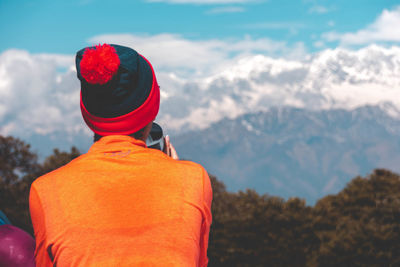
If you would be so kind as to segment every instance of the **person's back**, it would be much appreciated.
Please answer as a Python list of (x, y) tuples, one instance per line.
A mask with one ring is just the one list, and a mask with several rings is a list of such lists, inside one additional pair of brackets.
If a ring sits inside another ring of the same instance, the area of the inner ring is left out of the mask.
[[(81, 83), (81, 110), (86, 123), (100, 138), (88, 152), (62, 167), (37, 179), (32, 185), (30, 196), (30, 209), (36, 240), (35, 258), (38, 266), (183, 266), (207, 266), (207, 255), (208, 237), (211, 221), (211, 206), (212, 192), (209, 178), (204, 168), (197, 164), (187, 161), (179, 161), (158, 150), (147, 148), (145, 142), (159, 107), (159, 89), (154, 73), (149, 62), (130, 48), (114, 45), (105, 45), (79, 51), (77, 55), (77, 70)], [(166, 147), (175, 151), (168, 141)]]
[[(211, 216), (209, 208), (211, 204), (210, 194), (211, 190), (208, 177), (201, 166), (187, 161), (175, 161), (160, 151), (143, 147), (144, 143), (127, 136), (105, 136), (93, 146), (88, 153), (76, 159), (69, 164), (35, 181), (31, 195), (31, 203), (47, 203), (37, 214), (45, 214), (50, 216), (43, 218), (46, 229), (46, 233), (36, 233), (42, 237), (43, 254), (39, 266), (46, 266), (47, 257), (52, 257), (58, 266), (204, 266), (207, 260), (206, 256), (208, 233)], [(39, 225), (35, 225), (35, 229), (44, 229)], [(41, 221), (38, 217), (33, 221)], [(36, 214), (34, 209), (31, 214)]]

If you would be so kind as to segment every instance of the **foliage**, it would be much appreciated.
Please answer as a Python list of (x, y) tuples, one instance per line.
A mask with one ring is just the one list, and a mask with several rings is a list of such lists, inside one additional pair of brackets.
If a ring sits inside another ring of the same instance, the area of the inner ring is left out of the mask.
[(61, 152), (57, 149), (54, 150), (53, 155), (49, 156), (42, 164), (38, 163), (37, 155), (31, 151), (30, 146), (17, 138), (0, 136), (0, 208), (7, 216), (13, 224), (32, 234), (33, 232), (29, 212), (29, 192), (31, 184), (36, 178), (65, 164), (80, 154), (78, 150), (74, 147), (71, 148), (71, 152)]
[(213, 217), (208, 254), (210, 259), (210, 266), (305, 266), (310, 249), (318, 246), (318, 240), (312, 229), (312, 208), (306, 206), (304, 200), (293, 198), (285, 202), (282, 198), (263, 195), (261, 196), (251, 189), (244, 192), (232, 193), (226, 192), (221, 184), (215, 177), (211, 176), (214, 192), (214, 197), (212, 210)]
[(400, 266), (400, 176), (389, 171), (379, 169), (366, 178), (357, 177), (350, 182), (344, 190), (335, 196), (329, 196), (322, 199), (315, 206), (315, 216), (320, 219), (315, 224), (317, 234), (323, 240), (318, 254), (315, 255), (315, 259), (319, 266)]
[(41, 174), (44, 174), (54, 170), (68, 163), (72, 160), (80, 155), (79, 151), (76, 147), (72, 147), (70, 151), (71, 152), (63, 152), (56, 149), (53, 150), (53, 154), (46, 158), (44, 162), (42, 163), (41, 168)]
[(30, 184), (32, 180), (32, 174), (38, 172), (40, 168), (39, 164), (37, 162), (37, 157), (34, 153), (30, 151), (30, 146), (22, 141), (12, 137), (4, 137), (0, 136), (0, 208), (14, 224), (26, 230), (31, 231), (30, 220), (28, 206), (28, 200)]
[(210, 266), (400, 266), (400, 176), (389, 171), (379, 169), (366, 178), (356, 177), (340, 192), (336, 195), (327, 196), (319, 201), (314, 207), (307, 207), (304, 201), (297, 198), (293, 198), (286, 201), (282, 199), (265, 195), (259, 195), (250, 189), (245, 192), (231, 193), (226, 191), (224, 185), (217, 181), (215, 177), (211, 177), (214, 190), (213, 215), (214, 220), (211, 232), (209, 250)]

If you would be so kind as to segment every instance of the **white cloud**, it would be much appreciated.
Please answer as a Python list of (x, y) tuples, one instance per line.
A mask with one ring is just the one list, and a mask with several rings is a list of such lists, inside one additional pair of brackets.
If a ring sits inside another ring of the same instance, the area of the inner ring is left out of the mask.
[(321, 5), (314, 5), (316, 6), (312, 6), (309, 10), (309, 13), (313, 13), (322, 14), (328, 13), (330, 11), (329, 8), (326, 7)]
[(57, 131), (69, 133), (84, 131), (83, 125), (79, 110), (79, 86), (73, 66), (74, 62), (73, 56), (42, 54), (33, 55), (21, 50), (8, 50), (0, 55), (0, 99), (0, 134), (13, 134), (22, 137), (27, 137), (33, 134), (37, 134), (41, 135), (53, 133)]
[(259, 2), (259, 0), (146, 0), (147, 2), (158, 3), (180, 4), (196, 4), (200, 5), (219, 4), (242, 4), (255, 2)]
[(305, 26), (303, 23), (299, 22), (258, 22), (260, 23), (255, 23), (247, 24), (243, 25), (243, 28), (254, 29), (270, 29), (274, 30), (287, 29), (295, 29), (304, 28)]
[(369, 25), (365, 28), (353, 33), (344, 33), (330, 32), (323, 34), (323, 38), (327, 41), (331, 42), (335, 41), (339, 41), (341, 45), (347, 46), (356, 45), (362, 45), (374, 43), (400, 42), (400, 6), (399, 6), (392, 10), (384, 10), (373, 23)]
[(325, 43), (322, 41), (317, 41), (313, 43), (314, 47), (318, 48), (322, 48), (325, 47)]
[[(158, 119), (169, 132), (186, 130), (205, 127), (225, 117), (235, 117), (243, 113), (259, 111), (278, 106), (290, 106), (311, 109), (345, 108), (350, 109), (365, 105), (380, 105), (384, 103), (392, 103), (391, 114), (400, 114), (392, 110), (400, 110), (400, 47), (385, 48), (372, 46), (353, 51), (341, 49), (326, 50), (314, 55), (307, 55), (302, 44), (298, 44), (292, 47), (265, 39), (253, 39), (248, 37), (241, 40), (189, 40), (177, 35), (164, 34), (151, 36), (117, 35), (105, 35), (92, 38), (94, 42), (112, 41), (134, 47), (151, 61), (155, 68), (162, 92), (162, 103)], [(79, 108), (79, 85), (74, 69), (73, 56), (47, 55), (37, 55), (18, 50), (10, 50), (0, 54), (0, 133), (15, 134), (21, 136), (28, 136), (34, 134), (48, 135), (58, 131), (66, 131), (67, 135), (84, 132), (86, 128), (82, 121)], [(291, 53), (300, 54), (296, 58)]]
[(185, 83), (175, 92), (170, 94), (169, 98), (164, 100), (160, 121), (174, 129), (187, 129), (199, 127), (206, 127), (211, 123), (225, 117), (235, 117), (243, 113), (265, 110), (271, 107), (288, 106), (310, 109), (324, 109), (339, 108), (352, 109), (366, 105), (382, 105), (387, 102), (396, 110), (400, 110), (400, 48), (394, 47), (387, 49), (375, 45), (354, 51), (340, 49), (330, 50), (325, 50), (307, 60), (300, 60), (276, 59), (260, 55), (252, 55), (241, 59), (231, 66), (220, 73)]
[(241, 57), (252, 54), (263, 54), (271, 56), (284, 56), (288, 57), (295, 56), (300, 57), (305, 54), (305, 49), (303, 44), (299, 43), (289, 47), (285, 42), (279, 42), (264, 38), (254, 39), (248, 36), (238, 40), (233, 39), (221, 40), (216, 39), (206, 40), (192, 40), (186, 39), (179, 35), (172, 34), (144, 35), (140, 36), (131, 34), (110, 34), (95, 36), (88, 41), (93, 44), (100, 43), (116, 43), (132, 47), (147, 57), (152, 62), (156, 69), (163, 71), (172, 71), (177, 74), (195, 76), (201, 76), (215, 72)]
[[(73, 55), (33, 54), (20, 50), (9, 50), (0, 54), (0, 134), (12, 134), (23, 138), (34, 134), (47, 135), (66, 131), (70, 134), (88, 132), (81, 118), (79, 107), (79, 83), (76, 77)], [(147, 36), (127, 35), (108, 35), (98, 36), (91, 39), (94, 43), (105, 42), (118, 43), (134, 47), (148, 58), (154, 64), (161, 87), (163, 100), (175, 101), (182, 107), (182, 102), (178, 96), (192, 84), (196, 86), (205, 78), (227, 68), (241, 58), (257, 53), (269, 55), (291, 55), (301, 56), (305, 54), (303, 44), (297, 44), (289, 48), (285, 43), (272, 41), (267, 39), (254, 39), (247, 37), (240, 40), (207, 40), (195, 41), (186, 39), (178, 35), (166, 34)], [(175, 116), (181, 112), (176, 112), (172, 109), (164, 108), (167, 115)], [(203, 95), (199, 94), (202, 99), (206, 101)]]
[(274, 30), (287, 30), (290, 34), (294, 35), (298, 34), (299, 29), (305, 28), (307, 26), (306, 25), (300, 22), (258, 22), (256, 23), (244, 24), (241, 28), (248, 29), (254, 29), (261, 30), (259, 29)]
[(211, 9), (207, 11), (207, 14), (214, 14), (231, 13), (240, 13), (245, 11), (246, 10), (242, 7), (234, 6), (229, 6), (225, 7), (218, 7)]

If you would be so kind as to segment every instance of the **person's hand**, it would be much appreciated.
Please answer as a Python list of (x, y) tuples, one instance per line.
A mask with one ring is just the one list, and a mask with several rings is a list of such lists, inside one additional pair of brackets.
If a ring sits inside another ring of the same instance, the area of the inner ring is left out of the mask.
[(174, 147), (170, 142), (170, 139), (168, 135), (165, 138), (165, 143), (164, 152), (173, 159), (178, 160), (179, 160), (178, 154), (177, 153)]

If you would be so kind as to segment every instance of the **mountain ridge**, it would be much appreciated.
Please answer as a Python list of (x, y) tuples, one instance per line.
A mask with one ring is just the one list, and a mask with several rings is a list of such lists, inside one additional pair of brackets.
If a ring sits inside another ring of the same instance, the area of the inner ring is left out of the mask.
[(366, 106), (350, 111), (344, 109), (313, 111), (295, 108), (276, 108), (269, 111), (243, 115), (235, 119), (225, 119), (204, 130), (186, 133), (173, 139), (175, 146), (182, 157), (198, 162), (207, 168), (209, 172), (225, 182), (230, 190), (242, 190), (247, 187), (255, 189), (259, 192), (286, 197), (296, 196), (306, 198), (308, 202), (313, 203), (319, 198), (327, 194), (336, 193), (351, 179), (358, 175), (364, 175), (376, 168), (386, 168), (399, 172), (400, 166), (400, 120), (387, 115), (380, 106)]

